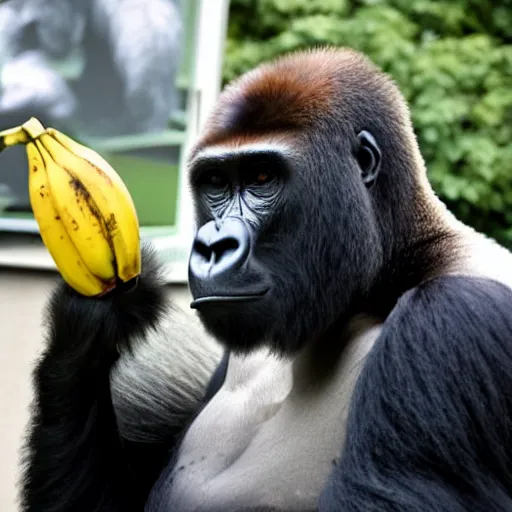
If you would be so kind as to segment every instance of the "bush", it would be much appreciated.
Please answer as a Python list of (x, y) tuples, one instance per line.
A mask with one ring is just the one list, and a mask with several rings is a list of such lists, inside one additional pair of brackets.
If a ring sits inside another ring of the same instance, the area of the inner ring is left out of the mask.
[(231, 0), (231, 8), (223, 79), (228, 81), (263, 61), (294, 50), (327, 44), (350, 47), (363, 51), (396, 80), (410, 105), (414, 124), (434, 189), (459, 218), (512, 248), (512, 0), (498, 0), (492, 3), (477, 0), (295, 0)]

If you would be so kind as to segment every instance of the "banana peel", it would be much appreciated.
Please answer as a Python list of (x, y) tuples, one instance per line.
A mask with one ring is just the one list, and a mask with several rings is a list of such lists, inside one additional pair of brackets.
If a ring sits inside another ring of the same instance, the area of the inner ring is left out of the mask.
[(28, 159), (29, 193), (32, 210), (39, 227), (41, 237), (64, 280), (80, 294), (90, 297), (102, 296), (114, 289), (118, 284), (135, 282), (141, 271), (141, 249), (139, 223), (134, 203), (126, 186), (114, 169), (95, 151), (80, 144), (54, 128), (46, 128), (35, 118), (31, 118), (23, 125), (0, 132), (0, 150), (19, 144), (25, 145)]

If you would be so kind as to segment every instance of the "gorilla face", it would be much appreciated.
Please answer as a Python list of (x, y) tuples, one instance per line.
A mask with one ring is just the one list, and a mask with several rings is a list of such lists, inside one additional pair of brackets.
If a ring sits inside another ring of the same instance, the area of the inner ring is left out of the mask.
[(281, 353), (291, 353), (322, 334), (334, 322), (349, 311), (353, 303), (367, 291), (380, 265), (379, 236), (368, 190), (374, 182), (380, 167), (380, 151), (377, 143), (367, 131), (334, 143), (326, 136), (303, 136), (287, 148), (251, 145), (223, 151), (203, 151), (192, 163), (191, 178), (199, 227), (190, 257), (189, 278), (193, 303), (207, 329), (234, 351), (248, 351), (265, 343)]

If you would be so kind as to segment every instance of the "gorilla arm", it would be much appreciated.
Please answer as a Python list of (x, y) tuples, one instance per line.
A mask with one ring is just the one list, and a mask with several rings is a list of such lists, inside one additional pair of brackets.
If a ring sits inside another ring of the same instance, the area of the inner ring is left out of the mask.
[(345, 449), (321, 498), (320, 510), (427, 512), (490, 512), (512, 510), (512, 459), (509, 439), (512, 425), (512, 343), (511, 290), (496, 282), (477, 278), (453, 276), (435, 279), (420, 286), (404, 295), (387, 321), (362, 373), (351, 405)]
[[(162, 327), (162, 320), (171, 313), (155, 257), (147, 248), (143, 253), (143, 272), (135, 291), (116, 293), (101, 299), (92, 299), (79, 296), (64, 283), (56, 289), (48, 305), (48, 345), (34, 372), (35, 400), (27, 442), (21, 495), (22, 511), (67, 511), (71, 510), (110, 511), (142, 510), (151, 486), (165, 463), (176, 434), (185, 426), (188, 416), (201, 406), (202, 396), (216, 361), (207, 345), (200, 353), (205, 357), (188, 358), (186, 364), (191, 366), (189, 375), (181, 372), (181, 379), (195, 375), (184, 392), (172, 393), (173, 369), (167, 369), (165, 382), (155, 376), (162, 375), (164, 366), (172, 363), (179, 369), (180, 363), (172, 361), (172, 343), (185, 340), (192, 352), (201, 339), (191, 340), (191, 333), (183, 337), (179, 322), (165, 333), (168, 343), (165, 349), (171, 353), (171, 359), (161, 359), (158, 351), (164, 348), (161, 344), (149, 351), (144, 351), (142, 345), (151, 346), (151, 340)], [(136, 368), (143, 369), (142, 359), (154, 355), (153, 361), (146, 361), (148, 375), (127, 371)], [(165, 409), (168, 419), (173, 418), (164, 432), (160, 417)], [(120, 429), (131, 441), (121, 438), (116, 423), (116, 413), (119, 418)], [(118, 359), (118, 347), (122, 355), (111, 380), (111, 369)], [(129, 376), (131, 380), (131, 393), (122, 394), (126, 389)], [(116, 411), (112, 404), (111, 387), (116, 398)], [(150, 383), (153, 387), (152, 394), (145, 395)], [(131, 420), (142, 426), (135, 430)], [(177, 359), (183, 355), (183, 351), (173, 356)]]

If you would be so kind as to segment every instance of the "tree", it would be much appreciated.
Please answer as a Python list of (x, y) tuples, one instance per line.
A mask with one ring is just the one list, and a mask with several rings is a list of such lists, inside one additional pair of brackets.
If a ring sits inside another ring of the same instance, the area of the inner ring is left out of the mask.
[(348, 46), (363, 51), (396, 80), (409, 103), (420, 146), (427, 163), (430, 179), (437, 193), (459, 218), (512, 248), (512, 0), (358, 0), (231, 0), (231, 6), (224, 72), (224, 79), (228, 81), (263, 61), (293, 50), (322, 45)]

